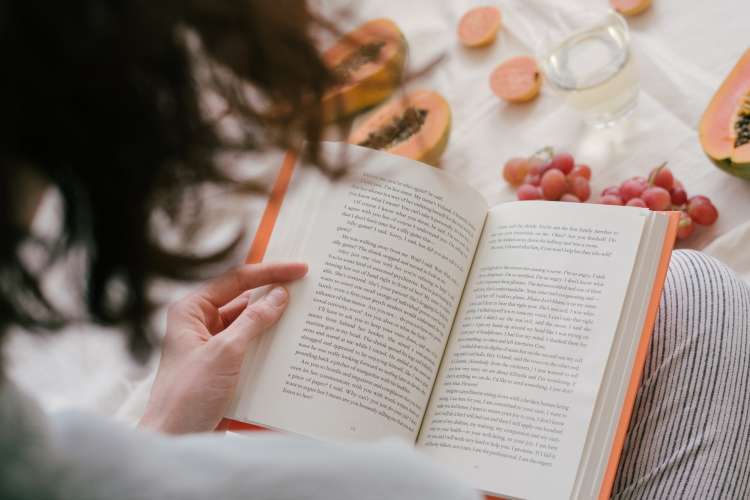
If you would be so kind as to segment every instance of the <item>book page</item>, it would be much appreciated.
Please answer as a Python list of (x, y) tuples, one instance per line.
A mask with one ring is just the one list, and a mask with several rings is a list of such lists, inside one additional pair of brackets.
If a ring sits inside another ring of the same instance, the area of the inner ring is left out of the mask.
[[(345, 177), (332, 181), (313, 167), (298, 166), (276, 224), (264, 261), (297, 259), (309, 263), (309, 275), (289, 287), (291, 302), (277, 327), (267, 334), (247, 360), (239, 395), (228, 417), (319, 438), (370, 439), (394, 436), (415, 442), (487, 213), (486, 203), (476, 191), (436, 169), (414, 161), (353, 146), (347, 146), (351, 168)], [(338, 146), (326, 144), (328, 151)]]
[(549, 500), (570, 498), (596, 398), (621, 314), (648, 211), (587, 204), (535, 202), (519, 202), (502, 205), (490, 211), (418, 442), (419, 448), (464, 476), (477, 488), (506, 497)]

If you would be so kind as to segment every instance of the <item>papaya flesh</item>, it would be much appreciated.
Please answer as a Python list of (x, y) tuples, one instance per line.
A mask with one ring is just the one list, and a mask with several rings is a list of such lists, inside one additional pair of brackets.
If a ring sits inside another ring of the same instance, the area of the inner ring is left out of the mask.
[(391, 96), (401, 81), (406, 57), (407, 47), (406, 41), (401, 31), (395, 23), (388, 19), (376, 19), (367, 22), (345, 35), (333, 46), (323, 54), (323, 60), (340, 82), (323, 96), (322, 105), (323, 120), (327, 123), (348, 117), (377, 104)]
[(708, 157), (720, 168), (731, 174), (750, 180), (750, 49), (748, 49), (724, 81), (710, 102), (700, 122), (699, 133), (701, 144)]
[(374, 111), (369, 117), (350, 134), (348, 142), (362, 146), (385, 151), (397, 155), (417, 160), (432, 165), (436, 165), (447, 145), (451, 124), (451, 110), (446, 100), (437, 92), (426, 90), (417, 90), (397, 99), (390, 101)]

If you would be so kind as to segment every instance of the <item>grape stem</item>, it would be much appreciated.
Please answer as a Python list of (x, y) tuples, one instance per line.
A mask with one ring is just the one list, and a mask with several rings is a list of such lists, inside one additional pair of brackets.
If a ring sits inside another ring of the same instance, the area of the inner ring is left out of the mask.
[(547, 162), (551, 160), (554, 155), (554, 148), (551, 146), (545, 146), (532, 154), (529, 158), (538, 158)]
[(653, 170), (649, 178), (648, 183), (649, 187), (653, 187), (654, 186), (654, 182), (656, 177), (661, 170), (666, 167), (668, 162), (666, 160), (662, 163)]

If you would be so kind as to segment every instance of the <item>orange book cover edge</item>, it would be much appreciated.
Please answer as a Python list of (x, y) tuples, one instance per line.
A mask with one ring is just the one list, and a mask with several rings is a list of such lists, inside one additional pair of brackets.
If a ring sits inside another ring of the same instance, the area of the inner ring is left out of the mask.
[(609, 460), (598, 499), (600, 500), (608, 500), (611, 494), (619, 462), (641, 380), (656, 318), (676, 236), (680, 217), (679, 212), (671, 211), (669, 215), (669, 222), (653, 287), (641, 336), (636, 355), (617, 430), (613, 441)]
[[(666, 276), (678, 227), (679, 217), (678, 212), (671, 212), (670, 218), (654, 285), (650, 299), (646, 317), (620, 419), (613, 443), (612, 449), (598, 500), (607, 500), (611, 493), (619, 460), (632, 413), (646, 358), (653, 328), (658, 310), (661, 294)], [(297, 154), (290, 151), (285, 154), (278, 174), (245, 262), (249, 264), (261, 262), (264, 258), (267, 247), (297, 162)], [(267, 430), (263, 427), (231, 419), (224, 419), (216, 430), (229, 431), (256, 431)], [(489, 500), (498, 497), (487, 496)]]
[[(270, 195), (254, 237), (248, 254), (245, 260), (246, 264), (260, 263), (263, 259), (279, 213), (296, 165), (298, 156), (293, 151), (288, 151), (284, 155), (280, 169), (273, 186)], [(231, 419), (224, 418), (217, 427), (217, 431), (256, 431), (267, 430), (263, 427)]]

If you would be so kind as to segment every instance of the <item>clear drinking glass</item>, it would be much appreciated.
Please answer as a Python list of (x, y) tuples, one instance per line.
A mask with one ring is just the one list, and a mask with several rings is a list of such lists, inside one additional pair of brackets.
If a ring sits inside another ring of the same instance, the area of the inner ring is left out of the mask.
[(597, 128), (610, 126), (633, 110), (636, 106), (639, 89), (639, 74), (631, 52), (628, 27), (624, 18), (613, 10), (593, 9), (585, 11), (572, 12), (558, 11), (553, 14), (553, 21), (548, 28), (539, 51), (539, 59), (548, 81), (565, 93), (570, 106), (580, 112), (585, 122)]

